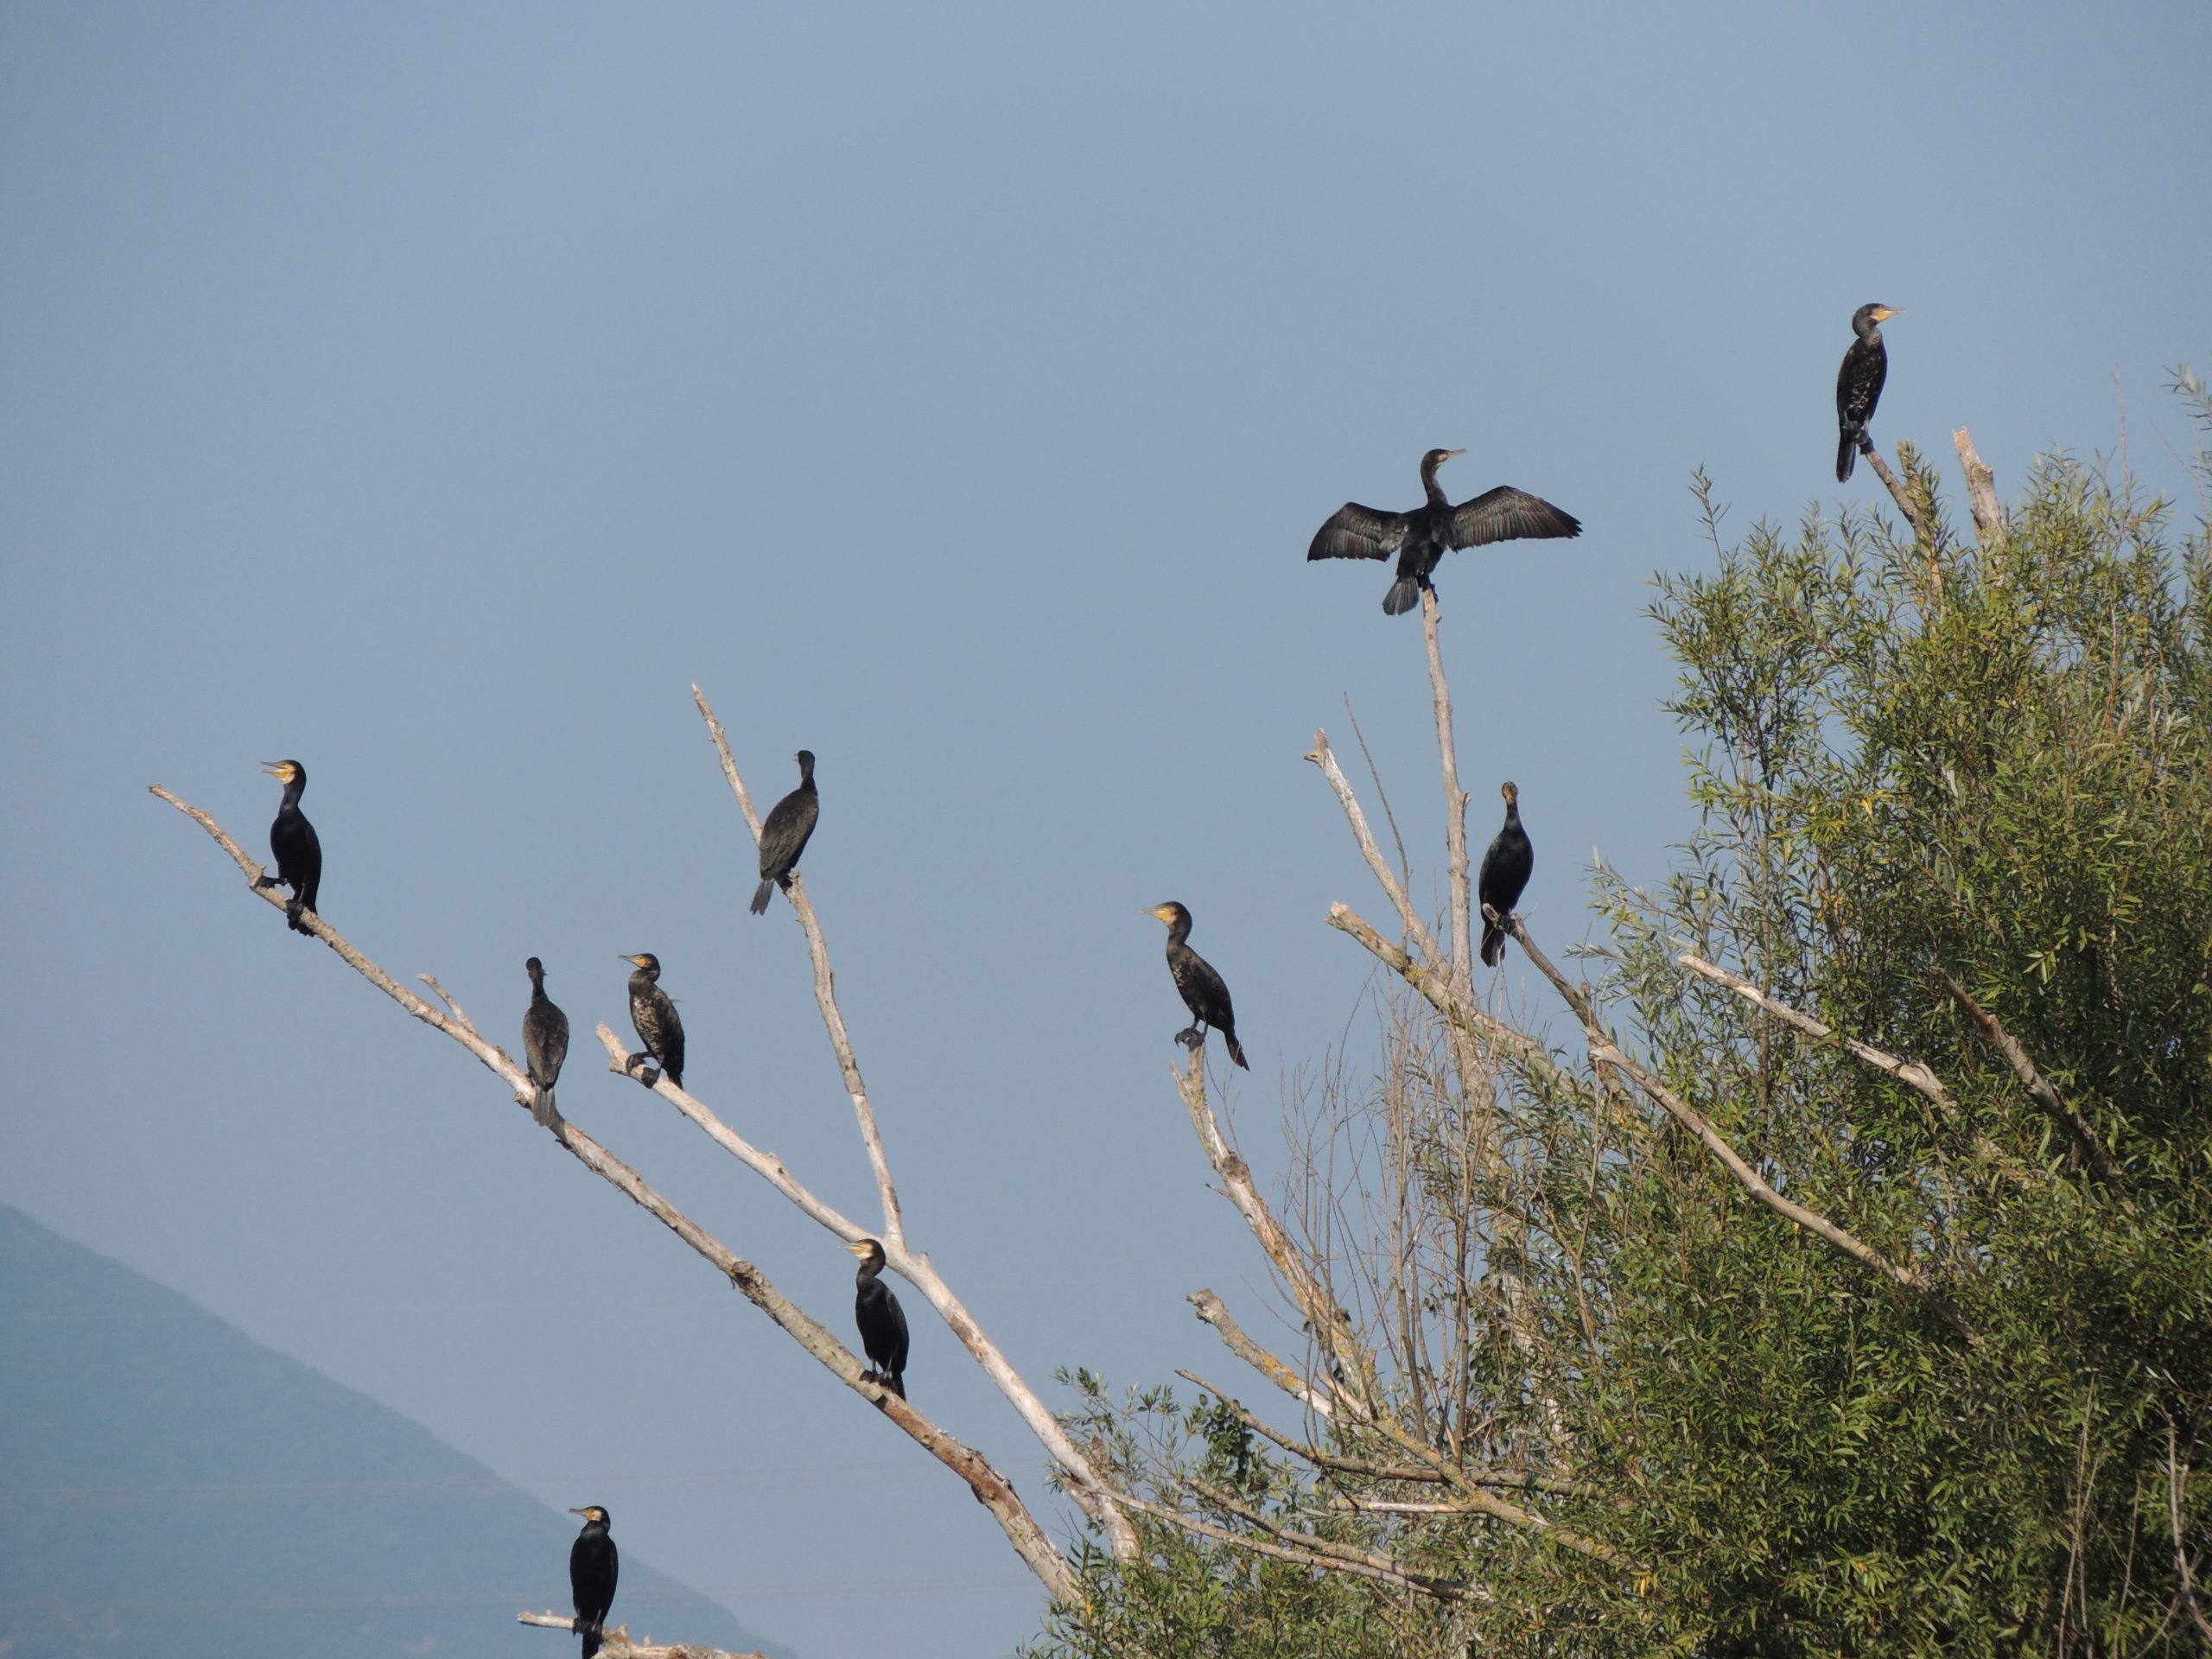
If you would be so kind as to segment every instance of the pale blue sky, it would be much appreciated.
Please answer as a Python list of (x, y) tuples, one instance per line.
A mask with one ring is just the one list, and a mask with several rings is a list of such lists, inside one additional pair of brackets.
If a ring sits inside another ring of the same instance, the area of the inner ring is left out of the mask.
[[(1301, 563), (1312, 530), (1344, 499), (1410, 505), (1421, 450), (1456, 445), (1454, 496), (1510, 481), (1580, 516), (1584, 538), (1455, 556), (1439, 577), (1478, 842), (1513, 776), (1539, 855), (1525, 912), (1548, 941), (1580, 938), (1590, 852), (1654, 875), (1687, 823), (1645, 578), (1706, 560), (1684, 481), (1702, 463), (1738, 525), (1878, 491), (1833, 484), (1833, 377), (1859, 302), (1901, 304), (1876, 435), (1938, 452), (1967, 423), (2007, 491), (2044, 448), (2118, 449), (2152, 487), (2177, 488), (2187, 422), (2159, 390), (2166, 365), (2209, 359), (2212, 16), (2202, 4), (1864, 9), (1412, 7), (129, 6), (18, 3), (0, 22), (0, 681), (8, 699), (1, 1197), (410, 1415), (556, 1504), (607, 1503), (622, 1541), (812, 1658), (1000, 1652), (1034, 1626), (1035, 1590), (976, 1505), (645, 1217), (557, 1151), (473, 1064), (241, 894), (228, 863), (143, 786), (162, 781), (262, 848), (276, 795), (258, 760), (305, 760), (329, 918), (397, 973), (433, 972), (511, 1045), (534, 952), (580, 1033), (562, 1104), (824, 1319), (849, 1325), (851, 1260), (654, 1100), (597, 1069), (586, 1033), (625, 1014), (618, 951), (657, 951), (691, 1032), (693, 1088), (849, 1210), (871, 1196), (787, 912), (747, 918), (752, 856), (688, 697), (702, 683), (764, 801), (817, 751), (824, 817), (806, 864), (912, 1230), (1033, 1379), (1082, 1363), (1122, 1382), (1235, 1370), (1182, 1300), (1210, 1283), (1263, 1328), (1255, 1255), (1206, 1183), (1165, 1071), (1181, 1017), (1144, 906), (1181, 899), (1239, 1006), (1248, 1150), (1268, 1160), (1281, 1084), (1347, 1029), (1363, 1064), (1364, 957), (1321, 924), (1331, 899), (1380, 908), (1304, 748), (1353, 698), (1425, 874), (1439, 861), (1419, 627), (1380, 615), (1381, 569)], [(1030, 1442), (913, 1293), (912, 1396), (1045, 1501)], [(849, 1555), (855, 1521), (877, 1535), (877, 1584)]]

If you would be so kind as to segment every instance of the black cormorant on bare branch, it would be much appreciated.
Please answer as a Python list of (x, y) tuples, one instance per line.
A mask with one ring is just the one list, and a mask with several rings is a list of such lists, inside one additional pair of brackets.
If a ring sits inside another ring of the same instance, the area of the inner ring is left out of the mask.
[(816, 826), (819, 813), (819, 799), (814, 779), (815, 757), (810, 750), (801, 750), (795, 755), (802, 774), (798, 786), (777, 803), (762, 823), (759, 843), (760, 881), (749, 906), (753, 915), (766, 912), (772, 889), (780, 887), (788, 892), (790, 878)]
[(1497, 912), (1498, 922), (1484, 919), (1480, 947), (1481, 960), (1489, 967), (1501, 964), (1507, 935), (1503, 924), (1524, 890), (1533, 869), (1533, 849), (1518, 814), (1516, 785), (1508, 780), (1500, 788), (1507, 807), (1503, 826), (1485, 852), (1478, 878), (1478, 903)]
[(902, 1380), (909, 1350), (909, 1334), (903, 1311), (893, 1293), (880, 1280), (887, 1259), (880, 1241), (866, 1237), (844, 1248), (861, 1261), (856, 1274), (855, 1319), (871, 1368), (866, 1379), (881, 1383), (903, 1400), (906, 1396)]
[(1384, 512), (1348, 501), (1318, 531), (1309, 548), (1308, 562), (1326, 558), (1383, 559), (1398, 555), (1396, 579), (1382, 603), (1386, 614), (1395, 615), (1415, 608), (1445, 551), (1516, 538), (1576, 537), (1581, 529), (1578, 520), (1547, 501), (1510, 486), (1497, 486), (1454, 507), (1435, 477), (1440, 464), (1464, 450), (1432, 449), (1421, 458), (1421, 473), (1427, 499), (1424, 505), (1405, 513)]
[(1886, 353), (1878, 324), (1898, 313), (1899, 309), (1874, 302), (1859, 307), (1851, 321), (1855, 338), (1843, 358), (1836, 383), (1836, 402), (1840, 435), (1835, 474), (1839, 482), (1849, 480), (1854, 468), (1857, 448), (1878, 403), (1886, 378)]
[(619, 1554), (610, 1535), (611, 1517), (607, 1510), (595, 1505), (569, 1511), (584, 1517), (585, 1524), (572, 1546), (569, 1566), (575, 1621), (581, 1635), (582, 1659), (593, 1659), (601, 1649), (605, 1621), (615, 1594), (619, 1573)]
[(299, 807), (308, 778), (304, 767), (295, 760), (263, 764), (263, 769), (284, 785), (280, 807), (270, 830), (270, 845), (277, 867), (274, 875), (264, 873), (255, 884), (261, 888), (288, 885), (293, 894), (285, 905), (288, 924), (295, 931), (311, 933), (302, 920), (302, 912), (319, 912), (317, 903), (322, 856), (316, 831)]
[(566, 1014), (547, 997), (543, 987), (544, 970), (539, 958), (531, 956), (524, 965), (532, 987), (531, 999), (523, 1023), (523, 1046), (526, 1066), (533, 1085), (532, 1116), (541, 1127), (551, 1128), (560, 1121), (555, 1103), (554, 1086), (563, 1066), (569, 1045), (569, 1027)]
[(645, 953), (620, 957), (636, 968), (628, 982), (631, 1014), (635, 1032), (649, 1054), (658, 1062), (670, 1081), (681, 1089), (685, 1052), (685, 1033), (671, 998), (658, 984), (662, 967), (655, 955)]
[(1224, 1037), (1230, 1058), (1239, 1068), (1249, 1069), (1235, 1030), (1235, 1020), (1230, 994), (1221, 976), (1186, 944), (1192, 927), (1192, 915), (1183, 905), (1171, 900), (1146, 912), (1169, 927), (1166, 954), (1175, 985), (1193, 1017), (1193, 1025), (1177, 1033), (1175, 1039), (1195, 1050), (1204, 1044), (1204, 1027), (1218, 1032)]

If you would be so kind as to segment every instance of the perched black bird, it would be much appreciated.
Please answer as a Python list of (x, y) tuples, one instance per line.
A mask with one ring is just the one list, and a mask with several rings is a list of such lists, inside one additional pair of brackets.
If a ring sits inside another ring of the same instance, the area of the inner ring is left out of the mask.
[(856, 1274), (855, 1319), (871, 1368), (867, 1376), (906, 1399), (903, 1379), (909, 1348), (909, 1333), (903, 1312), (892, 1291), (880, 1279), (887, 1260), (879, 1240), (867, 1238), (844, 1247), (861, 1261)]
[(1240, 1068), (1249, 1069), (1234, 1028), (1234, 1016), (1230, 994), (1220, 975), (1186, 944), (1192, 926), (1192, 915), (1181, 904), (1170, 901), (1146, 912), (1167, 925), (1169, 931), (1166, 953), (1174, 983), (1193, 1017), (1193, 1025), (1177, 1033), (1174, 1039), (1196, 1050), (1205, 1039), (1202, 1026), (1218, 1032), (1225, 1038), (1230, 1059)]
[(1326, 558), (1383, 559), (1398, 554), (1397, 578), (1382, 601), (1385, 613), (1396, 616), (1416, 607), (1445, 551), (1514, 538), (1577, 537), (1580, 522), (1547, 501), (1510, 486), (1496, 487), (1457, 506), (1452, 505), (1435, 477), (1440, 465), (1464, 450), (1431, 449), (1421, 461), (1421, 473), (1427, 497), (1425, 505), (1408, 513), (1386, 512), (1348, 501), (1317, 531), (1308, 550), (1308, 562)]
[(628, 981), (631, 1013), (634, 1029), (648, 1053), (658, 1061), (670, 1081), (681, 1088), (685, 1052), (684, 1032), (671, 998), (658, 986), (661, 966), (656, 956), (647, 953), (620, 957), (632, 963), (636, 969)]
[(1501, 785), (1501, 794), (1507, 805), (1503, 826), (1485, 852), (1478, 879), (1478, 903), (1497, 911), (1500, 922), (1484, 920), (1480, 948), (1481, 959), (1486, 966), (1496, 967), (1502, 963), (1507, 934), (1502, 924), (1522, 893), (1533, 869), (1533, 849), (1517, 812), (1517, 786), (1509, 780)]
[(297, 760), (288, 760), (263, 764), (263, 769), (285, 785), (279, 810), (270, 829), (270, 846), (277, 865), (276, 874), (264, 874), (256, 881), (257, 887), (289, 887), (293, 895), (286, 903), (287, 923), (295, 931), (309, 934), (302, 919), (303, 911), (318, 911), (317, 899), (321, 868), (321, 853), (316, 832), (298, 804), (308, 780), (305, 769)]
[(569, 1511), (584, 1517), (585, 1525), (572, 1545), (569, 1568), (576, 1624), (582, 1635), (582, 1659), (593, 1659), (601, 1649), (605, 1621), (615, 1594), (619, 1573), (619, 1554), (610, 1534), (611, 1519), (607, 1510), (595, 1505)]
[(766, 912), (772, 888), (781, 887), (788, 893), (790, 878), (817, 823), (820, 802), (814, 780), (815, 755), (809, 750), (801, 750), (795, 756), (801, 771), (801, 784), (772, 808), (762, 823), (759, 843), (760, 881), (749, 907), (753, 915)]
[(564, 1061), (569, 1044), (569, 1027), (566, 1014), (546, 996), (543, 988), (544, 971), (539, 959), (531, 956), (524, 965), (532, 986), (531, 999), (523, 1023), (523, 1045), (526, 1065), (534, 1087), (533, 1116), (542, 1127), (551, 1128), (560, 1121), (555, 1104), (554, 1087)]
[(1840, 435), (1835, 474), (1839, 482), (1847, 481), (1854, 470), (1857, 447), (1877, 404), (1886, 378), (1886, 353), (1878, 324), (1898, 313), (1898, 308), (1872, 302), (1858, 308), (1851, 321), (1855, 338), (1843, 358), (1836, 383), (1836, 403)]

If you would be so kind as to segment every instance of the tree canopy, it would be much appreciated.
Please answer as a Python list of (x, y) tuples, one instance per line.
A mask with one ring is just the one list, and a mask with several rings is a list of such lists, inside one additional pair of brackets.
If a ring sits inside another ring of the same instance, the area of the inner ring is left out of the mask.
[(1587, 1001), (1526, 1029), (1412, 968), (1376, 995), (1387, 1059), (1373, 1076), (1308, 1095), (1287, 1212), (1328, 1303), (1289, 1285), (1308, 1397), (1242, 1398), (1209, 1379), (1116, 1397), (1087, 1372), (1077, 1427), (1148, 1507), (1137, 1559), (1089, 1560), (1087, 1609), (1058, 1611), (1036, 1651), (1048, 1656), (1537, 1653), (1567, 1655), (2177, 1654), (2212, 1651), (2212, 1479), (2195, 1471), (2212, 1444), (2212, 576), (2202, 506), (2190, 527), (2083, 461), (2050, 459), (1971, 540), (1954, 530), (1931, 471), (1906, 450), (1913, 526), (1856, 510), (1726, 539), (1700, 477), (1714, 557), (1700, 573), (1660, 577), (1650, 613), (1673, 659), (1697, 829), (1656, 891), (1594, 874), (1607, 942), (1555, 986)]

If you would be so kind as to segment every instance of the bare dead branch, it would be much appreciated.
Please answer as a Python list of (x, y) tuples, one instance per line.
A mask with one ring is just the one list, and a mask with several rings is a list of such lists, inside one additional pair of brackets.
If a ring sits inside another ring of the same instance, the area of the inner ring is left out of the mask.
[(1906, 1084), (1948, 1113), (1956, 1108), (1932, 1071), (1919, 1063), (1904, 1060), (1849, 1036), (1840, 1035), (1820, 1020), (1780, 1001), (1749, 981), (1686, 951), (1676, 958), (1678, 964), (1731, 990), (1816, 1041), (1834, 1043), (1863, 1062)]
[(1399, 915), (1402, 926), (1429, 963), (1447, 972), (1449, 965), (1378, 848), (1357, 797), (1338, 764), (1324, 731), (1317, 728), (1313, 749), (1304, 758), (1319, 767), (1336, 794), (1361, 853)]
[(1938, 982), (1961, 1006), (1983, 1037), (2005, 1061), (2033, 1103), (2071, 1136), (2100, 1180), (2116, 1184), (2120, 1174), (2094, 1129), (2037, 1068), (2022, 1046), (2008, 1033), (1994, 1015), (1983, 1008), (1948, 970), (1938, 965), (1929, 970)]
[(1486, 1589), (1417, 1576), (1379, 1556), (1357, 1560), (1324, 1554), (1275, 1536), (1256, 1537), (1220, 1527), (1163, 1505), (1132, 1497), (1124, 1497), (1126, 1504), (1179, 1529), (1255, 1553), (1312, 1568), (1364, 1577), (1442, 1599), (1485, 1602), (1493, 1599)]
[(1170, 1065), (1180, 1094), (1204, 1148), (1227, 1195), (1294, 1297), (1311, 1329), (1322, 1341), (1347, 1382), (1375, 1398), (1376, 1381), (1373, 1357), (1351, 1331), (1346, 1317), (1305, 1256), (1286, 1234), (1254, 1185), (1249, 1166), (1226, 1140), (1207, 1097), (1203, 1046), (1192, 1050), (1187, 1071)]
[(1892, 473), (1870, 436), (1863, 429), (1858, 437), (1859, 448), (1886, 487), (1897, 507), (1913, 530), (1916, 539), (1928, 552), (1937, 598), (1942, 596), (1942, 572), (1933, 561), (1933, 532), (1907, 486)]
[(1692, 1133), (1755, 1198), (1770, 1209), (1915, 1295), (1969, 1340), (1980, 1340), (1961, 1315), (1921, 1271), (1893, 1262), (1835, 1223), (1783, 1196), (1761, 1178), (1709, 1122), (1618, 1046), (1606, 1034), (1587, 995), (1568, 982), (1533, 943), (1518, 915), (1502, 918), (1532, 963), (1567, 1002), (1584, 1027), (1592, 1062), (1618, 1071)]
[[(834, 978), (824, 938), (798, 873), (794, 869), (785, 893), (807, 941), (817, 1004), (852, 1103), (876, 1182), (882, 1210), (881, 1241), (887, 1247), (904, 1244), (902, 1214), (866, 1089), (835, 994)], [(761, 824), (736, 766), (723, 728), (702, 690), (694, 683), (694, 697), (716, 748), (721, 766), (757, 847)]]
[[(634, 1643), (629, 1637), (625, 1625), (604, 1632), (601, 1653), (604, 1659), (767, 1659), (759, 1649), (741, 1654), (697, 1644), (657, 1645)], [(575, 1633), (576, 1620), (556, 1613), (536, 1613), (525, 1611), (518, 1614), (518, 1624)]]
[(1446, 980), (1437, 971), (1427, 967), (1385, 938), (1347, 906), (1337, 901), (1329, 907), (1327, 925), (1353, 938), (1417, 993), (1443, 1018), (1458, 1025), (1471, 1036), (1543, 1076), (1555, 1086), (1578, 1092), (1580, 1085), (1557, 1065), (1544, 1046), (1474, 1003), (1455, 998)]
[[(1056, 1600), (1071, 1606), (1080, 1604), (1079, 1586), (1071, 1567), (1008, 1482), (982, 1455), (950, 1435), (907, 1403), (865, 1376), (862, 1363), (827, 1330), (781, 1294), (760, 1271), (692, 1221), (640, 1176), (571, 1122), (557, 1122), (550, 1131), (583, 1164), (664, 1224), (814, 1357), (965, 1482), (997, 1521), (1009, 1541)], [(306, 911), (302, 918), (316, 938), (412, 1015), (454, 1039), (527, 1103), (531, 1092), (527, 1075), (511, 1058), (454, 1018), (441, 1014), (403, 986), (343, 938), (316, 912)], [(285, 902), (270, 890), (252, 887), (261, 870), (211, 817), (156, 785), (151, 791), (199, 823), (247, 875), (250, 893), (281, 911)]]
[(1993, 471), (1978, 454), (1967, 429), (1962, 427), (1953, 431), (1954, 442), (1968, 488), (1970, 508), (1979, 545), (1986, 555), (2000, 550), (2006, 537), (2004, 518), (1995, 490)]
[(1325, 1418), (1335, 1414), (1329, 1394), (1315, 1387), (1297, 1369), (1262, 1348), (1245, 1332), (1222, 1300), (1212, 1290), (1203, 1288), (1186, 1296), (1200, 1320), (1214, 1327), (1230, 1351), (1307, 1408)]
[(1331, 1570), (1364, 1569), (1376, 1574), (1395, 1573), (1409, 1588), (1440, 1599), (1466, 1600), (1474, 1599), (1471, 1586), (1413, 1571), (1388, 1557), (1284, 1526), (1213, 1484), (1194, 1478), (1185, 1484), (1205, 1500), (1238, 1516), (1281, 1544), (1309, 1552), (1327, 1563)]
[(1422, 592), (1422, 618), (1444, 791), (1452, 952), (1452, 987), (1459, 1001), (1471, 1003), (1472, 950), (1471, 882), (1465, 821), (1470, 798), (1459, 783), (1452, 703), (1441, 659), (1439, 639), (1439, 604), (1433, 587), (1425, 587)]
[[(1138, 1548), (1135, 1529), (1114, 1510), (1115, 1495), (1048, 1408), (923, 1254), (910, 1249), (886, 1151), (835, 992), (835, 979), (823, 934), (799, 873), (793, 871), (786, 893), (807, 940), (817, 1005), (835, 1052), (877, 1185), (884, 1219), (880, 1238), (889, 1267), (921, 1293), (1068, 1477), (1068, 1493), (1102, 1529), (1115, 1555), (1126, 1560)], [(690, 1097), (664, 1087), (659, 1090), (728, 1150), (766, 1177), (801, 1209), (849, 1240), (868, 1235), (842, 1232), (845, 1223), (786, 1174), (779, 1160), (755, 1152)], [(694, 697), (715, 747), (721, 768), (757, 845), (760, 823), (734, 759), (724, 728), (702, 689), (694, 684)], [(618, 1045), (603, 1026), (601, 1033), (613, 1055)]]

